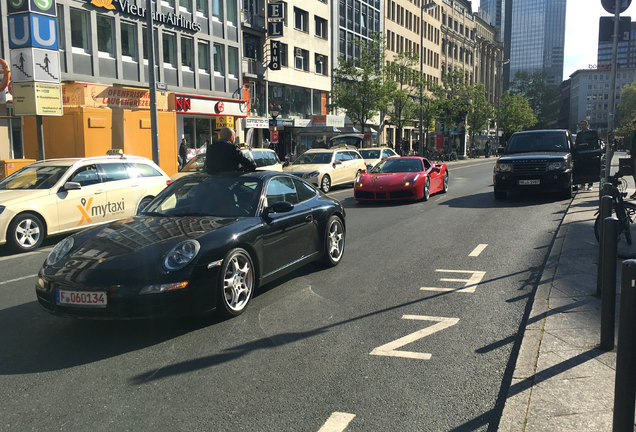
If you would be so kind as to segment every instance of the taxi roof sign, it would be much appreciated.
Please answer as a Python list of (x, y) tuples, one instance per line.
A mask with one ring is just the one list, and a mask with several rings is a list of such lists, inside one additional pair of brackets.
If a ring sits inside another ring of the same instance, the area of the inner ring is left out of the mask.
[(122, 158), (124, 157), (124, 153), (122, 149), (109, 149), (108, 151), (107, 149), (106, 155), (111, 156), (121, 156)]

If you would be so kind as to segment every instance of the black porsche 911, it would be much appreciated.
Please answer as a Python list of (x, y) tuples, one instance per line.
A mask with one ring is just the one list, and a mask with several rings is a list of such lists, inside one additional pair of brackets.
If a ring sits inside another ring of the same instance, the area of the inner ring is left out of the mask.
[(322, 261), (328, 266), (335, 266), (342, 260), (345, 244), (345, 210), (339, 202), (326, 196), (298, 177), (276, 172), (252, 172), (213, 175), (198, 173), (179, 179), (165, 189), (137, 216), (93, 228), (65, 238), (52, 249), (38, 275), (36, 293), (40, 305), (49, 312), (84, 318), (139, 318), (203, 313), (215, 309), (228, 316), (236, 316), (244, 311), (256, 288), (311, 261)]

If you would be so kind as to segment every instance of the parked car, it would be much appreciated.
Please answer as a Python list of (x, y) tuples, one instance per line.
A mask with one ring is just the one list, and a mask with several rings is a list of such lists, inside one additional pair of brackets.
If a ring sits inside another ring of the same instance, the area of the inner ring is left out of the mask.
[(371, 170), (375, 165), (382, 160), (392, 157), (399, 157), (399, 155), (392, 149), (388, 147), (376, 147), (372, 148), (365, 148), (358, 150), (364, 159), (366, 164), (367, 170)]
[(342, 134), (331, 137), (327, 143), (327, 147), (350, 146), (357, 148), (362, 148), (364, 140), (364, 134), (349, 133), (351, 134)]
[(119, 155), (83, 158), (53, 159), (33, 162), (0, 181), (0, 245), (5, 243), (12, 249), (21, 253), (38, 248), (47, 236), (69, 232), (131, 216), (150, 202), (171, 180), (159, 167), (150, 160), (142, 157)]
[(571, 198), (574, 184), (599, 181), (600, 175), (600, 155), (596, 152), (582, 152), (575, 149), (573, 140), (569, 130), (537, 130), (533, 131), (518, 132), (512, 135), (506, 147), (504, 154), (497, 160), (494, 170), (493, 178), (495, 199), (505, 199), (508, 192), (514, 191), (533, 190), (558, 193), (564, 198)]
[[(262, 148), (250, 149), (242, 149), (243, 154), (254, 161), (259, 171), (274, 171), (283, 172), (283, 166), (274, 150)], [(205, 171), (205, 163), (206, 153), (202, 153), (193, 158), (176, 173), (172, 177), (172, 181), (192, 173)]]
[(195, 173), (177, 180), (156, 197), (139, 215), (78, 233), (63, 240), (53, 248), (38, 274), (36, 292), (40, 305), (50, 313), (85, 318), (140, 318), (174, 315), (200, 314), (216, 308), (221, 314), (232, 317), (241, 314), (246, 308), (257, 288), (310, 262), (321, 261), (329, 268), (341, 262), (345, 246), (345, 210), (337, 200), (327, 197), (299, 178), (281, 172), (258, 172), (219, 174)]
[(327, 149), (310, 149), (301, 155), (291, 164), (283, 168), (284, 172), (290, 173), (299, 177), (314, 185), (319, 186), (322, 191), (328, 193), (332, 186), (349, 183), (353, 183), (366, 168), (364, 160), (360, 153), (353, 146), (341, 146)]
[(390, 158), (379, 162), (376, 166), (367, 173), (363, 173), (354, 185), (354, 197), (357, 201), (414, 200), (427, 200), (432, 193), (448, 191), (449, 175), (446, 163), (432, 163), (425, 157), (407, 157)]

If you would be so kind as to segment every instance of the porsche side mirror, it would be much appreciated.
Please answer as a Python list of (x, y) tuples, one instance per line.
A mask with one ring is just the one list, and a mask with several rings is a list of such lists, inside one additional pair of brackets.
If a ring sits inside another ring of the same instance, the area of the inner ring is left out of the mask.
[(76, 182), (66, 182), (62, 187), (62, 189), (66, 191), (73, 190), (79, 190), (82, 188), (81, 187), (80, 183)]

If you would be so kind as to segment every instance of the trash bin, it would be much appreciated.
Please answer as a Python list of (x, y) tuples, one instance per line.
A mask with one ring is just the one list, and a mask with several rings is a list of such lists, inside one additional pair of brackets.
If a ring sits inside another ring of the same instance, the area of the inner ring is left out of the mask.
[(6, 160), (0, 160), (0, 179), (4, 178), (23, 167), (37, 161), (34, 159), (8, 159)]

